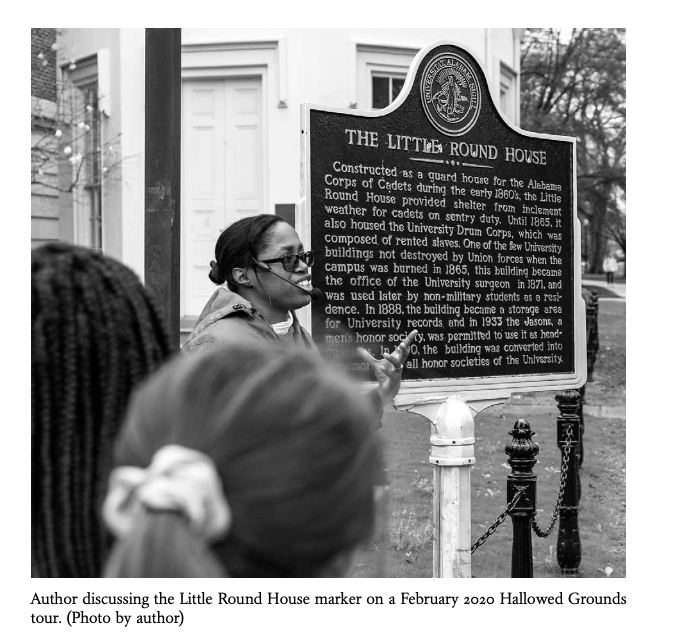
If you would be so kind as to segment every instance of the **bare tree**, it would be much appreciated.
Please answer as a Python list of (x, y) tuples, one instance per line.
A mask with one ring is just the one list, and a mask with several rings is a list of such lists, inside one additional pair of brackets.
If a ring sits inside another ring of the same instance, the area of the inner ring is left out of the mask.
[(609, 237), (617, 242), (626, 255), (625, 196), (626, 186), (626, 38), (624, 29), (527, 29), (522, 43), (521, 56), (521, 125), (528, 130), (577, 137), (578, 211), (589, 223), (588, 265), (590, 271), (597, 272)]
[[(107, 181), (115, 178), (121, 161), (118, 135), (106, 141), (101, 140), (101, 114), (100, 107), (103, 96), (99, 94), (96, 81), (79, 86), (72, 81), (72, 74), (78, 73), (76, 60), (72, 60), (58, 72), (57, 58), (65, 59), (64, 51), (55, 40), (66, 31), (59, 29), (32, 29), (31, 175), (31, 183), (37, 193), (47, 194), (59, 192), (78, 197), (85, 191), (101, 190)], [(51, 36), (55, 39), (51, 44), (47, 38)], [(36, 92), (34, 96), (34, 75)]]
[(121, 160), (119, 149), (119, 135), (103, 143), (100, 139), (100, 115), (98, 104), (101, 97), (83, 92), (67, 82), (57, 84), (57, 99), (53, 106), (32, 96), (31, 123), (31, 184), (58, 192), (73, 193), (76, 187), (102, 187), (108, 179), (116, 179)]

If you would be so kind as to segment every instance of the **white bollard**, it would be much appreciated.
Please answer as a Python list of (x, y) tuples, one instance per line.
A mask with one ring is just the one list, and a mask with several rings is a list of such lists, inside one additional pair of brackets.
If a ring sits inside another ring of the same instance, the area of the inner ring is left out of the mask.
[(431, 452), (429, 460), (434, 466), (433, 527), (433, 578), (471, 578), (471, 503), (470, 480), (471, 467), (475, 463), (474, 448), (474, 420), (471, 410), (463, 399), (457, 396), (449, 396), (440, 408), (434, 423), (434, 433), (430, 436)]
[(471, 578), (471, 498), (470, 479), (471, 467), (475, 464), (474, 447), (474, 415), (488, 407), (505, 402), (510, 396), (510, 392), (495, 390), (476, 391), (465, 391), (462, 395), (434, 396), (406, 395), (397, 397), (394, 402), (395, 408), (419, 414), (429, 419), (431, 423), (431, 454), (429, 460), (434, 466), (433, 523), (433, 578)]

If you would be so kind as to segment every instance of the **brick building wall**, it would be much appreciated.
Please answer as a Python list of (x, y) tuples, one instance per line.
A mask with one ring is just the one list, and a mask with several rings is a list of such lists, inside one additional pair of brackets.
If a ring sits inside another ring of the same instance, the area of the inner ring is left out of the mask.
[[(34, 145), (45, 146), (45, 134), (54, 129), (54, 110), (57, 99), (56, 52), (53, 48), (57, 34), (57, 29), (39, 28), (31, 28), (31, 82), (32, 126), (31, 134), (32, 158)], [(31, 211), (31, 241), (32, 247), (60, 238), (60, 205), (57, 187), (58, 180), (57, 163), (50, 161), (41, 163), (41, 175), (35, 175), (32, 160)], [(56, 147), (56, 138), (52, 139)]]
[[(52, 47), (56, 40), (56, 29), (42, 28), (31, 28), (31, 95), (41, 99), (52, 101), (56, 101), (56, 52)], [(41, 52), (44, 57), (39, 59)]]

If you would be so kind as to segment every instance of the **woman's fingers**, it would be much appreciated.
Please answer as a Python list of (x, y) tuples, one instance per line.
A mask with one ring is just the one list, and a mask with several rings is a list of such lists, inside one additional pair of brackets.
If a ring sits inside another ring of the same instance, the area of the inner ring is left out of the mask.
[[(412, 330), (407, 336), (397, 347), (392, 353), (383, 353), (382, 358), (391, 364), (395, 370), (402, 370), (403, 364), (407, 358), (410, 351), (409, 349), (418, 333), (417, 330)], [(365, 349), (359, 347), (356, 352), (365, 362), (371, 365), (376, 365), (382, 361), (376, 359)]]

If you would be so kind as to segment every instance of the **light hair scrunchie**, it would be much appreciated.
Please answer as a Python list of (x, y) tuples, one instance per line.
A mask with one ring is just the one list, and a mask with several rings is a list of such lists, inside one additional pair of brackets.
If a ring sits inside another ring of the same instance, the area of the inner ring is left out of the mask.
[(229, 530), (232, 520), (230, 508), (224, 494), (221, 482), (212, 459), (201, 452), (177, 445), (167, 445), (158, 450), (147, 468), (128, 466), (117, 467), (110, 474), (108, 492), (103, 505), (103, 519), (111, 531), (119, 538), (126, 536), (141, 514), (142, 506), (153, 510), (168, 510), (181, 513), (188, 518), (191, 529), (207, 541), (217, 540), (225, 536)]

